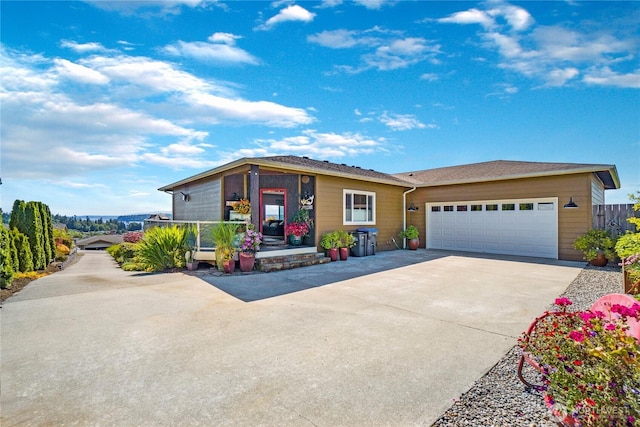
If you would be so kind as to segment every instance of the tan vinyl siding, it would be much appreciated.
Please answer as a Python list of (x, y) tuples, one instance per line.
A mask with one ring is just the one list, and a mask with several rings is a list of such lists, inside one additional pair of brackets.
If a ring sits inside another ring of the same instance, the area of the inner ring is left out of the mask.
[[(173, 211), (175, 220), (195, 221), (196, 220), (221, 220), (223, 211), (222, 206), (222, 182), (220, 178), (203, 180), (180, 187), (175, 190), (173, 196)], [(181, 192), (189, 194), (189, 202), (184, 201)]]
[[(420, 230), (421, 236), (425, 236), (425, 222), (424, 204), (428, 202), (515, 199), (558, 197), (558, 259), (582, 261), (582, 254), (573, 248), (573, 242), (577, 236), (583, 233), (591, 227), (591, 187), (592, 173), (502, 181), (437, 187), (420, 188), (408, 195), (408, 200), (412, 201), (422, 209), (412, 215), (413, 222)], [(564, 209), (563, 205), (569, 201), (571, 196), (579, 209)], [(416, 220), (420, 219), (419, 226)]]
[[(339, 229), (354, 231), (358, 228), (365, 227), (373, 227), (378, 228), (378, 243), (377, 250), (396, 249), (393, 245), (389, 243), (391, 237), (396, 235), (402, 228), (402, 197), (403, 189), (393, 186), (321, 175), (316, 177), (316, 196), (315, 200), (316, 228), (316, 241), (319, 242), (320, 236), (324, 233)], [(376, 192), (376, 224), (355, 226), (356, 225), (343, 225), (343, 192), (345, 188), (350, 190)]]

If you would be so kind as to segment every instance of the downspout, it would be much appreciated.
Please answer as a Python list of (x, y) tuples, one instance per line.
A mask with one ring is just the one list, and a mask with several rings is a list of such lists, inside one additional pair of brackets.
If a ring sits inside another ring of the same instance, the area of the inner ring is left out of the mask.
[[(417, 187), (414, 186), (413, 188), (403, 193), (403, 232), (406, 228), (407, 218), (406, 195), (411, 192), (415, 191)], [(403, 241), (403, 249), (406, 249), (406, 238), (404, 238)]]

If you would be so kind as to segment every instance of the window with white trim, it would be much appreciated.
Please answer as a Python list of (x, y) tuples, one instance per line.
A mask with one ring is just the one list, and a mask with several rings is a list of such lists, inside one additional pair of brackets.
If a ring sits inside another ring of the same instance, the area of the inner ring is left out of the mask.
[(362, 225), (375, 224), (375, 193), (371, 192), (343, 189), (343, 221), (344, 225)]

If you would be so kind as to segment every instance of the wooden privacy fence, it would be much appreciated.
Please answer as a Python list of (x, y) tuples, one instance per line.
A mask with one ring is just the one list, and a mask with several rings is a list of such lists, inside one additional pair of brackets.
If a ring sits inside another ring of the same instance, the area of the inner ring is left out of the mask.
[(604, 229), (611, 231), (615, 235), (619, 235), (624, 234), (628, 231), (635, 232), (637, 231), (635, 225), (627, 221), (627, 218), (632, 217), (640, 217), (640, 211), (633, 211), (633, 204), (608, 204), (606, 205), (593, 205), (592, 218), (592, 224), (593, 228)]

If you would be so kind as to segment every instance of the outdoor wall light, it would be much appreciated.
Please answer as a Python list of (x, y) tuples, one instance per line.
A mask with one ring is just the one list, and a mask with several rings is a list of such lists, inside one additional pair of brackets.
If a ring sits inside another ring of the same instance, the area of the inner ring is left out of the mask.
[(181, 195), (182, 193), (182, 197), (183, 201), (188, 202), (190, 199), (190, 195), (188, 193), (180, 192)]
[(573, 209), (578, 208), (578, 205), (573, 201), (572, 197), (570, 197), (570, 201), (566, 204), (565, 203), (564, 208), (569, 209)]
[(414, 212), (420, 209), (418, 208), (420, 207), (416, 207), (412, 201), (407, 209), (408, 212)]

